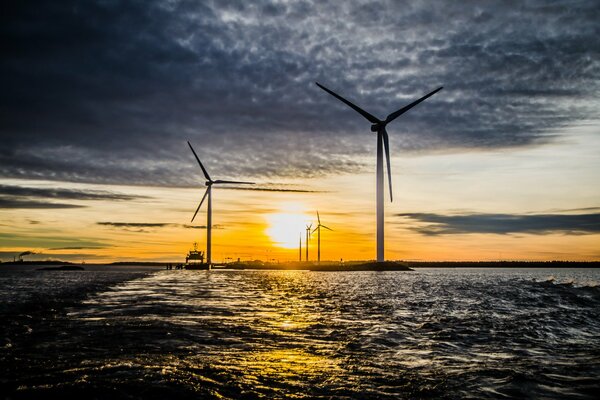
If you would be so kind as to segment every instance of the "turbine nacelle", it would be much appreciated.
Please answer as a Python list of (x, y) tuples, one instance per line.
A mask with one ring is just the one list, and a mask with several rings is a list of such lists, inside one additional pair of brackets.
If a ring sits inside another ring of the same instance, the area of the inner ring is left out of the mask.
[(384, 129), (386, 125), (386, 123), (384, 122), (377, 122), (379, 123), (372, 124), (370, 129), (371, 129), (372, 132), (379, 132), (379, 131)]

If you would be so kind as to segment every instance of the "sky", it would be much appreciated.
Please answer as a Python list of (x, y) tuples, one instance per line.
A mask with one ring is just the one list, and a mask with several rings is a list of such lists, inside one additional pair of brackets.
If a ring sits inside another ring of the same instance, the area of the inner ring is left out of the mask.
[[(487, 2), (383, 1), (210, 1), (167, 1), (22, 1), (5, 4), (0, 19), (0, 229), (0, 259), (7, 261), (23, 252), (28, 260), (56, 259), (91, 262), (132, 261), (182, 261), (195, 240), (202, 250), (206, 242), (206, 206), (190, 221), (204, 191), (204, 177), (185, 141), (191, 142), (212, 178), (255, 181), (249, 189), (215, 187), (213, 203), (213, 258), (220, 262), (232, 259), (295, 260), (307, 224), (316, 224), (316, 210), (331, 231), (322, 231), (322, 259), (375, 259), (375, 136), (364, 118), (314, 85), (318, 81), (381, 118), (442, 85), (444, 89), (389, 124), (394, 202), (386, 191), (386, 258), (408, 260), (600, 260), (600, 53), (600, 4), (596, 1), (491, 1)], [(310, 259), (316, 258), (316, 231), (309, 241)]]

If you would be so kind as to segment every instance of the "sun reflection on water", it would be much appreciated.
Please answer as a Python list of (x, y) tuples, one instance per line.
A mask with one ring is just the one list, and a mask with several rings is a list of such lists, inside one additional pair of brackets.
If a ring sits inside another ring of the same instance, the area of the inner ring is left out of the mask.
[(329, 373), (339, 368), (333, 360), (326, 357), (308, 353), (307, 351), (297, 348), (291, 348), (287, 349), (277, 349), (255, 353), (244, 359), (239, 364), (247, 375), (271, 377), (278, 376), (290, 378), (295, 377), (299, 379), (304, 376), (319, 375), (326, 371)]

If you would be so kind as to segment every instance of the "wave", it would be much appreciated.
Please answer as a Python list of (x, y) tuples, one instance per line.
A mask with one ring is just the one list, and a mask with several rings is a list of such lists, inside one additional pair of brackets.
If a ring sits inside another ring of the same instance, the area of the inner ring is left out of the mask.
[(544, 279), (538, 280), (535, 282), (549, 284), (562, 287), (585, 288), (591, 288), (593, 289), (600, 288), (600, 282), (596, 280), (592, 279), (581, 279), (570, 277), (556, 278), (553, 274)]

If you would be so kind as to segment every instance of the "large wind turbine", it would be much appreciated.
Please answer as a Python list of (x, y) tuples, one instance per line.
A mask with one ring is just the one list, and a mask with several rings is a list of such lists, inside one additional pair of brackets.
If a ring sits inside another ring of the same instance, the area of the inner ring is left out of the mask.
[(385, 258), (384, 253), (384, 201), (383, 148), (385, 148), (390, 196), (390, 200), (393, 201), (389, 149), (389, 143), (388, 134), (386, 130), (386, 125), (415, 106), (441, 90), (444, 87), (440, 87), (426, 95), (404, 107), (388, 115), (384, 121), (377, 118), (346, 99), (318, 83), (319, 82), (315, 82), (317, 86), (344, 103), (360, 114), (371, 123), (371, 131), (377, 133), (377, 155), (376, 178), (377, 219), (377, 262), (383, 262)]
[(332, 231), (332, 229), (331, 229), (326, 226), (322, 225), (320, 221), (320, 217), (318, 212), (317, 210), (318, 224), (314, 231), (313, 229), (313, 234), (316, 230), (317, 231), (318, 241), (318, 263), (320, 263), (320, 232), (321, 228), (324, 228), (329, 230)]
[(198, 212), (206, 197), (208, 196), (207, 211), (207, 223), (206, 227), (207, 233), (207, 248), (206, 253), (208, 265), (211, 265), (211, 241), (212, 219), (212, 184), (255, 184), (252, 182), (235, 181), (217, 180), (212, 180), (193, 148), (189, 141), (187, 141), (189, 146), (199, 164), (206, 179), (205, 185), (207, 188), (191, 220), (193, 222)]

